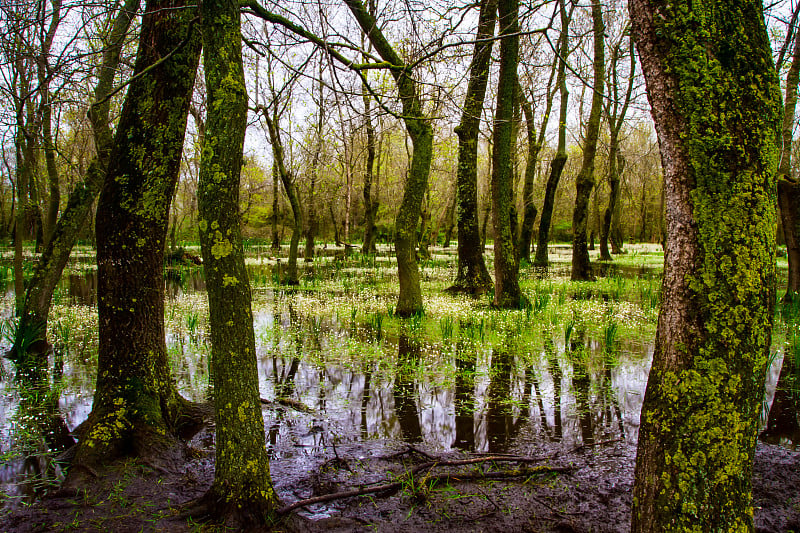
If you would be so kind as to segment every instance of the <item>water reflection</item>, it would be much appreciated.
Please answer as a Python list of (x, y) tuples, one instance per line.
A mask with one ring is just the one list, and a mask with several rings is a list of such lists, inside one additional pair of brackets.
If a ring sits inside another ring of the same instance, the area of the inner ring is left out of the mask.
[[(260, 392), (268, 407), (263, 410), (269, 450), (273, 458), (293, 458), (300, 470), (330, 450), (349, 445), (383, 446), (386, 441), (420, 443), (440, 449), (456, 448), (469, 451), (526, 453), (542, 438), (572, 446), (621, 437), (633, 444), (638, 436), (638, 419), (653, 348), (651, 343), (607, 335), (579, 323), (567, 325), (568, 334), (555, 322), (536, 335), (526, 335), (526, 346), (512, 334), (497, 346), (490, 345), (483, 320), (462, 324), (446, 339), (432, 344), (410, 328), (394, 334), (355, 327), (350, 317), (308, 316), (296, 302), (303, 296), (261, 291), (254, 313)], [(174, 374), (183, 393), (196, 401), (210, 397), (208, 340), (197, 326), (197, 308), (192, 314), (173, 322), (166, 336)], [(86, 343), (78, 341), (57, 355), (61, 358), (59, 406), (70, 429), (78, 425), (90, 412), (94, 374), (92, 358), (85, 353)], [(10, 427), (20, 402), (7, 382), (0, 382), (0, 453), (13, 446)], [(179, 275), (167, 271), (168, 294), (175, 305), (205, 287), (197, 270)], [(71, 302), (84, 305), (96, 298), (95, 275), (69, 276)], [(9, 490), (25, 467), (22, 461), (0, 469), (0, 490)], [(272, 277), (272, 270), (261, 266), (253, 276)], [(778, 393), (774, 403), (779, 406), (788, 401)], [(792, 440), (798, 442), (796, 424)]]

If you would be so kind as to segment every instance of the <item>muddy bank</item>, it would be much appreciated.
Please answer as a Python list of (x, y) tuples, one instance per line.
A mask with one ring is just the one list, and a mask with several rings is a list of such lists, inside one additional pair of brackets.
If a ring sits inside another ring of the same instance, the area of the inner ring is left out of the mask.
[[(330, 448), (297, 472), (297, 462), (278, 458), (272, 461), (272, 473), (277, 490), (285, 504), (316, 496), (395, 482), (401, 486), (381, 493), (312, 505), (295, 512), (293, 519), (278, 528), (286, 531), (345, 532), (367, 531), (396, 532), (538, 531), (545, 532), (628, 532), (635, 446), (621, 441), (567, 449), (552, 443), (512, 450), (498, 461), (486, 461), (486, 455), (436, 452), (397, 442), (376, 441)], [(182, 505), (202, 495), (213, 479), (213, 448), (196, 441), (190, 459), (167, 472), (129, 462), (112, 470), (77, 495), (48, 497), (29, 506), (19, 505), (0, 515), (3, 531), (16, 532), (49, 531), (196, 531), (197, 523), (180, 515)], [(756, 531), (767, 533), (782, 533), (800, 530), (800, 453), (760, 442), (756, 454), (753, 483)], [(465, 462), (469, 465), (423, 467), (437, 461)], [(508, 460), (508, 454), (526, 458), (521, 462)]]

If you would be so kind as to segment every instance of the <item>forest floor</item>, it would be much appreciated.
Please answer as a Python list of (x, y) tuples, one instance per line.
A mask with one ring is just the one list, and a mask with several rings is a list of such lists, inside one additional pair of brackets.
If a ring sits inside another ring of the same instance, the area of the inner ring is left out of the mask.
[[(397, 442), (377, 441), (373, 445), (347, 445), (331, 449), (312, 471), (298, 472), (293, 460), (272, 459), (271, 468), (276, 490), (285, 504), (312, 497), (395, 483), (382, 492), (307, 506), (273, 529), (277, 531), (338, 532), (378, 531), (383, 532), (519, 532), (628, 532), (636, 446), (619, 440), (567, 449), (556, 443), (531, 444), (530, 439), (525, 449), (491, 459), (485, 455), (436, 452)], [(0, 514), (0, 530), (10, 532), (67, 531), (228, 531), (232, 529), (204, 526), (181, 515), (184, 505), (203, 495), (213, 481), (213, 438), (209, 434), (193, 440), (188, 459), (182, 464), (159, 470), (130, 461), (107, 471), (77, 496), (48, 496), (34, 503), (7, 509)], [(755, 458), (753, 485), (756, 531), (766, 533), (800, 532), (800, 453), (782, 447), (759, 443)]]

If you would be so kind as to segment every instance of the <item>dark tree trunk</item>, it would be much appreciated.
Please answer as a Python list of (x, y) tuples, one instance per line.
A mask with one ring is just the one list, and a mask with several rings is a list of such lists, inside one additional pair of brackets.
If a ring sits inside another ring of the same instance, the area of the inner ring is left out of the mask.
[(169, 59), (132, 81), (122, 110), (108, 173), (97, 208), (99, 346), (97, 380), (93, 408), (81, 437), (67, 482), (75, 482), (95, 465), (102, 465), (122, 456), (135, 455), (157, 463), (170, 460), (164, 452), (171, 448), (185, 423), (189, 404), (179, 396), (169, 369), (165, 344), (163, 263), (169, 208), (178, 178), (189, 104), (200, 53), (200, 35), (190, 27), (196, 12), (181, 0), (149, 1), (142, 25), (139, 50), (134, 69), (137, 74), (171, 52)]
[(78, 183), (69, 197), (67, 206), (56, 224), (28, 285), (17, 331), (19, 339), (15, 339), (15, 350), (21, 340), (35, 332), (36, 353), (28, 352), (35, 358), (29, 362), (44, 368), (47, 364), (47, 322), (54, 292), (79, 233), (83, 227), (92, 205), (103, 183), (113, 140), (109, 124), (110, 107), (107, 97), (111, 91), (120, 56), (122, 44), (126, 38), (131, 21), (139, 5), (139, 0), (128, 0), (114, 18), (107, 45), (103, 53), (103, 60), (98, 72), (98, 80), (95, 90), (95, 99), (98, 103), (91, 106), (89, 116), (94, 134), (96, 153), (82, 181)]
[(525, 96), (521, 84), (518, 89), (520, 102), (525, 118), (527, 129), (528, 153), (528, 159), (526, 167), (523, 191), (523, 220), (520, 233), (519, 252), (520, 261), (531, 262), (530, 255), (533, 232), (537, 212), (533, 196), (533, 184), (535, 179), (538, 162), (539, 154), (543, 145), (555, 92), (551, 88), (558, 67), (558, 58), (555, 58), (548, 85), (545, 110), (542, 117), (542, 122), (537, 136), (534, 118), (533, 105)]
[[(481, 239), (478, 221), (478, 186), (477, 157), (480, 120), (487, 86), (492, 44), (491, 38), (494, 34), (496, 19), (497, 0), (481, 0), (479, 20), (469, 77), (468, 87), (460, 123), (455, 130), (459, 140), (459, 149), (456, 186), (458, 199), (457, 221), (458, 233), (458, 267), (456, 279), (448, 291), (476, 295), (483, 294), (492, 288), (492, 280), (485, 265), (483, 255), (485, 239)], [(484, 236), (486, 222), (484, 220)]]
[(371, 109), (371, 99), (366, 90), (363, 98), (365, 110), (365, 126), (367, 141), (367, 156), (365, 166), (363, 189), (363, 197), (365, 213), (364, 218), (364, 237), (362, 245), (362, 254), (376, 254), (376, 227), (375, 223), (378, 206), (378, 202), (377, 197), (373, 199), (372, 186), (374, 179), (374, 169), (376, 153), (375, 131), (372, 120)]
[(423, 312), (423, 305), (419, 269), (416, 258), (417, 230), (423, 198), (427, 189), (433, 149), (433, 133), (431, 120), (424, 115), (417, 88), (417, 83), (411, 76), (411, 70), (401, 60), (378, 27), (373, 16), (368, 11), (360, 0), (344, 0), (352, 13), (382, 59), (397, 67), (391, 69), (402, 103), (405, 126), (413, 145), (410, 169), (402, 199), (395, 223), (395, 251), (397, 260), (400, 290), (395, 312), (398, 316), (406, 317)]
[(566, 13), (565, 0), (559, 0), (561, 27), (559, 41), (559, 54), (557, 80), (560, 96), (560, 105), (557, 152), (551, 163), (540, 218), (539, 229), (534, 262), (538, 266), (545, 266), (549, 265), (548, 250), (548, 245), (552, 214), (555, 200), (555, 194), (564, 168), (567, 161), (566, 142), (566, 126), (569, 94), (566, 84), (566, 60), (569, 50), (569, 24), (571, 16)]
[(239, 210), (239, 184), (244, 140), (247, 123), (247, 98), (241, 54), (241, 38), (238, 2), (232, 0), (206, 1), (201, 4), (205, 74), (208, 93), (208, 115), (198, 191), (201, 244), (209, 298), (216, 433), (214, 483), (205, 498), (212, 513), (223, 518), (233, 517), (240, 526), (271, 522), (279, 502), (271, 484), (259, 390), (250, 288), (243, 252)]
[(786, 94), (784, 108), (782, 134), (782, 147), (778, 171), (778, 200), (783, 232), (787, 248), (788, 258), (788, 271), (787, 290), (783, 301), (790, 301), (797, 297), (797, 293), (800, 289), (800, 201), (800, 184), (792, 174), (791, 163), (793, 131), (797, 98), (798, 83), (800, 79), (800, 31), (796, 31), (792, 62), (786, 78)]
[(519, 39), (517, 34), (519, 30), (518, 16), (519, 0), (498, 0), (498, 17), (501, 36), (507, 36), (501, 41), (499, 78), (493, 137), (492, 170), (492, 201), (493, 211), (495, 289), (494, 306), (505, 309), (520, 307), (524, 297), (519, 286), (518, 274), (519, 268), (515, 246), (512, 217), (513, 213), (513, 180), (514, 110), (518, 85), (517, 74)]
[(749, 0), (715, 0), (696, 10), (685, 1), (634, 0), (630, 3), (633, 33), (647, 85), (649, 100), (659, 140), (666, 184), (667, 233), (662, 308), (659, 318), (654, 355), (641, 415), (632, 510), (633, 533), (672, 531), (754, 531), (751, 491), (752, 466), (771, 340), (775, 291), (775, 189), (781, 109), (779, 89), (760, 2)]
[(602, 112), (603, 98), (603, 88), (605, 75), (604, 26), (602, 15), (602, 7), (599, 0), (592, 0), (593, 35), (594, 39), (594, 57), (593, 68), (594, 72), (592, 100), (583, 150), (583, 157), (582, 166), (576, 179), (576, 201), (573, 216), (572, 265), (571, 280), (592, 280), (593, 278), (587, 244), (588, 217), (590, 196), (595, 184), (594, 176), (596, 155)]
[(272, 186), (273, 198), (271, 224), (272, 228), (272, 238), (271, 249), (275, 252), (279, 252), (281, 248), (281, 238), (278, 229), (278, 216), (280, 195), (279, 182), (280, 178), (277, 163), (273, 161), (272, 172)]
[(303, 228), (302, 215), (297, 189), (292, 176), (285, 165), (284, 156), (284, 150), (280, 135), (278, 117), (276, 113), (270, 118), (268, 110), (264, 109), (263, 114), (267, 123), (275, 164), (292, 210), (293, 218), (293, 226), (286, 272), (283, 283), (289, 285), (299, 285), (297, 262), (299, 243)]
[(451, 239), (453, 238), (453, 231), (455, 227), (455, 218), (456, 206), (458, 198), (457, 187), (452, 193), (444, 214), (442, 224), (444, 227), (443, 248), (449, 248)]
[(622, 40), (613, 49), (610, 63), (608, 89), (612, 97), (605, 110), (610, 132), (609, 139), (608, 174), (609, 186), (609, 201), (603, 217), (600, 234), (600, 260), (612, 261), (608, 246), (610, 239), (612, 243), (612, 252), (618, 254), (622, 251), (619, 236), (612, 238), (612, 224), (616, 225), (618, 233), (620, 177), (625, 163), (620, 152), (620, 133), (631, 98), (636, 64), (632, 40), (630, 44), (630, 66), (627, 89), (623, 101), (619, 102), (619, 79), (617, 67)]

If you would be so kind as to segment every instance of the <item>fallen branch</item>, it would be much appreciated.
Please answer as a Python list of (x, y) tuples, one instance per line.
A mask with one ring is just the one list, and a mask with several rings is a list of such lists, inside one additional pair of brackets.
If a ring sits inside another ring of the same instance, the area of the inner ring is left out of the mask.
[(263, 398), (260, 398), (260, 402), (265, 405), (275, 407), (273, 406), (279, 405), (293, 409), (297, 411), (302, 412), (308, 414), (315, 414), (314, 410), (300, 402), (289, 398), (278, 398), (274, 401)]
[[(277, 514), (285, 514), (299, 508), (314, 504), (371, 494), (386, 492), (395, 492), (413, 480), (413, 476), (423, 470), (438, 466), (460, 466), (487, 462), (496, 457), (449, 461), (432, 461), (415, 466), (406, 474), (402, 480), (379, 485), (313, 497), (295, 502), (278, 509)], [(523, 468), (511, 471), (497, 472), (476, 472), (445, 474), (434, 476), (426, 476), (425, 481), (435, 483), (452, 480), (457, 482), (464, 481), (472, 481), (490, 479), (506, 479), (520, 477), (527, 477), (538, 474), (554, 472), (569, 472), (575, 469), (569, 466), (560, 467), (539, 466), (532, 468)], [(507, 461), (511, 458), (503, 457), (502, 459)]]

